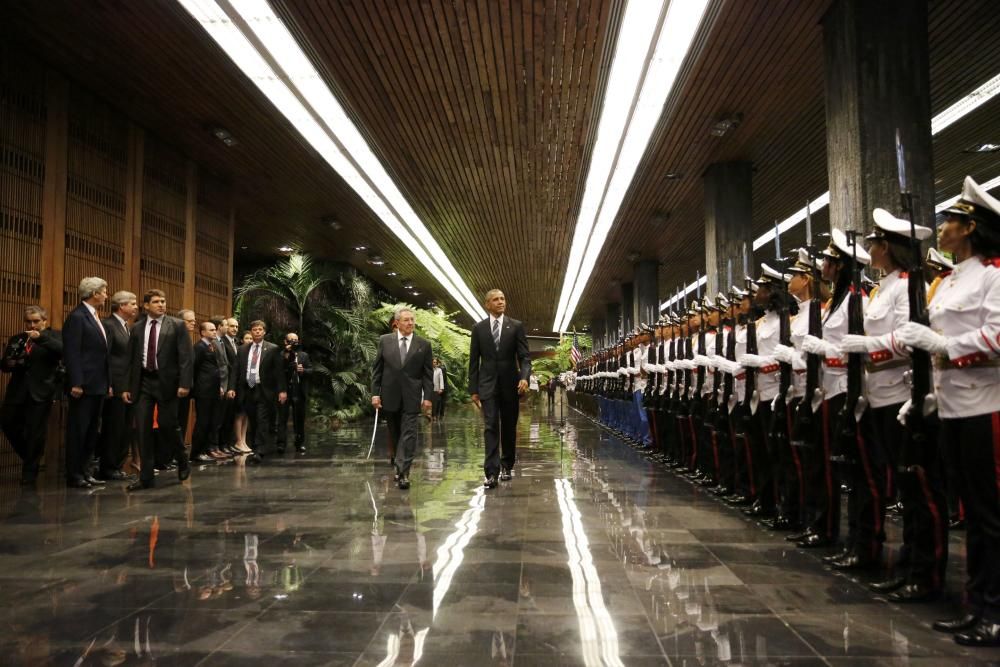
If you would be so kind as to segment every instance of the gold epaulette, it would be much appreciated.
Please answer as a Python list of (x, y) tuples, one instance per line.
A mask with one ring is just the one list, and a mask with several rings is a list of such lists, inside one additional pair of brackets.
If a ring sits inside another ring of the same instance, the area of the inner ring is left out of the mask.
[(942, 276), (936, 276), (929, 286), (927, 293), (927, 300), (928, 306), (942, 281)]

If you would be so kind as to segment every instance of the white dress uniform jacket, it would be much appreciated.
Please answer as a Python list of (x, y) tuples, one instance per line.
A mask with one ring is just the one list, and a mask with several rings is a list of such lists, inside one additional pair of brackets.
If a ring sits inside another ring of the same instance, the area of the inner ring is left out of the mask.
[(868, 302), (864, 318), (866, 335), (878, 339), (879, 349), (868, 354), (866, 380), (869, 403), (873, 409), (902, 403), (910, 398), (910, 391), (904, 380), (904, 374), (909, 368), (909, 352), (904, 346), (896, 342), (892, 332), (909, 320), (908, 278), (905, 273), (896, 270), (882, 279), (878, 288)]

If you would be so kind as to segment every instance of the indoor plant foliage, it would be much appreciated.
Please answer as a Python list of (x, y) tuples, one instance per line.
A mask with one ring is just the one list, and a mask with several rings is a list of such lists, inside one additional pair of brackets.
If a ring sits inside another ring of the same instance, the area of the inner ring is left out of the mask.
[[(551, 377), (556, 376), (572, 368), (570, 352), (572, 347), (573, 335), (569, 334), (562, 337), (558, 345), (554, 346), (546, 346), (545, 350), (552, 353), (551, 356), (538, 357), (532, 360), (532, 369), (542, 382), (547, 382)], [(581, 352), (591, 348), (591, 339), (588, 335), (577, 334), (577, 345)]]
[[(303, 253), (295, 253), (289, 257), (249, 275), (236, 290), (235, 311), (245, 329), (254, 318), (268, 322), (268, 340), (280, 344), (287, 332), (296, 330), (313, 364), (310, 401), (312, 412), (338, 420), (357, 419), (371, 412), (371, 368), (376, 353), (379, 336), (390, 331), (392, 313), (396, 305), (386, 303), (385, 294), (351, 267), (316, 260)], [(418, 334), (432, 341), (435, 353), (447, 367), (450, 401), (466, 400), (469, 332), (451, 322), (443, 311), (412, 308), (415, 314)]]

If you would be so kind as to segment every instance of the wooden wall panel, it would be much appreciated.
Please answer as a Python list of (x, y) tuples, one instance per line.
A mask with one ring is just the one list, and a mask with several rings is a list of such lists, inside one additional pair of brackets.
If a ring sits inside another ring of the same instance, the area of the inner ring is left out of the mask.
[(216, 314), (230, 314), (232, 309), (229, 294), (228, 260), (229, 256), (229, 216), (212, 208), (207, 204), (200, 203), (197, 210), (196, 241), (196, 291), (194, 308), (200, 320)]
[(151, 288), (162, 289), (167, 295), (168, 308), (171, 312), (183, 307), (186, 222), (186, 186), (184, 161), (152, 137), (147, 137), (145, 148), (140, 254), (140, 294)]
[(125, 251), (125, 236), (132, 231), (125, 223), (127, 170), (129, 142), (127, 119), (79, 87), (71, 86), (69, 101), (69, 138), (63, 305), (64, 315), (77, 306), (79, 280), (85, 276), (99, 276), (108, 282), (109, 293), (126, 288)]
[[(42, 204), (45, 168), (46, 128), (46, 95), (44, 71), (19, 58), (8, 48), (0, 46), (0, 259), (0, 338), (4, 345), (9, 337), (23, 330), (23, 307), (42, 302), (41, 279)], [(0, 434), (0, 475), (6, 477), (19, 469), (19, 460), (7, 441)], [(0, 373), (0, 400), (6, 389), (9, 376)]]

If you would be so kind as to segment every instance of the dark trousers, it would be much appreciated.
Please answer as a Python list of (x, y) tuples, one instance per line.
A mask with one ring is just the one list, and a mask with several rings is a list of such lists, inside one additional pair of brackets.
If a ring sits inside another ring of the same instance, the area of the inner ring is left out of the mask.
[(104, 475), (121, 470), (128, 454), (133, 435), (132, 421), (133, 417), (133, 410), (131, 405), (125, 403), (119, 395), (106, 399), (103, 406), (99, 444), (100, 472)]
[(225, 405), (222, 398), (217, 396), (199, 397), (194, 398), (195, 406), (195, 424), (192, 438), (191, 459), (204, 454), (219, 447), (220, 424), (224, 414)]
[(484, 423), (485, 455), (484, 470), (487, 477), (492, 477), (498, 475), (501, 466), (509, 471), (513, 468), (516, 458), (516, 430), (519, 408), (517, 399), (490, 398), (481, 400)]
[(4, 434), (10, 442), (12, 447), (23, 462), (22, 477), (29, 480), (37, 477), (39, 462), (44, 452), (48, 425), (48, 417), (51, 411), (52, 401), (35, 401), (28, 398), (25, 402), (16, 404), (4, 404), (0, 413), (0, 423)]
[(877, 408), (869, 408), (863, 416), (860, 424), (855, 424), (856, 434), (856, 448), (853, 454), (852, 479), (849, 506), (854, 533), (851, 540), (858, 555), (865, 558), (879, 558), (885, 538), (884, 525), (886, 502), (886, 480), (889, 458), (886, 453), (888, 438), (901, 436), (896, 419), (900, 404)]
[(784, 412), (784, 419), (781, 425), (775, 419), (771, 430), (784, 429), (782, 441), (782, 449), (779, 453), (782, 483), (779, 491), (781, 498), (780, 514), (798, 523), (801, 521), (806, 492), (803, 465), (800, 448), (792, 444), (793, 419), (802, 398), (795, 398), (787, 406)]
[(189, 394), (189, 396), (177, 399), (177, 421), (180, 432), (181, 440), (186, 442), (188, 423), (189, 425), (190, 410), (193, 399)]
[(283, 447), (287, 441), (287, 427), (290, 414), (293, 422), (293, 429), (296, 447), (304, 443), (305, 429), (305, 420), (307, 405), (307, 400), (305, 395), (301, 393), (295, 394), (289, 392), (286, 402), (277, 406), (278, 423), (277, 440), (279, 447)]
[(225, 398), (222, 403), (222, 416), (220, 422), (218, 440), (220, 447), (224, 447), (234, 445), (236, 441), (234, 426), (236, 416), (239, 412), (237, 401), (234, 399)]
[(68, 482), (83, 479), (88, 473), (87, 466), (96, 448), (101, 413), (104, 400), (104, 395), (84, 395), (78, 398), (69, 397), (69, 404), (65, 444), (66, 448), (66, 473)]
[(950, 460), (955, 467), (959, 494), (965, 509), (967, 538), (966, 543), (968, 581), (966, 585), (970, 607), (990, 622), (1000, 623), (1000, 501), (1000, 412), (972, 417), (941, 420), (940, 442), (951, 450)]
[(275, 398), (266, 394), (258, 384), (255, 388), (244, 387), (245, 396), (244, 405), (248, 418), (247, 441), (249, 446), (259, 455), (271, 454), (274, 446), (274, 435), (271, 430), (275, 420), (277, 402)]
[(395, 443), (394, 453), (396, 470), (401, 477), (408, 476), (417, 445), (419, 412), (387, 411), (383, 413), (386, 419), (391, 442)]
[(899, 556), (908, 582), (927, 585), (935, 589), (943, 587), (948, 555), (948, 508), (945, 496), (945, 467), (938, 438), (940, 433), (939, 423), (933, 419), (922, 424), (921, 432), (915, 435), (895, 422), (896, 431), (891, 432), (887, 440), (891, 447), (897, 445), (890, 458), (898, 463), (895, 469), (896, 483), (903, 510), (903, 547)]
[[(179, 401), (176, 394), (168, 396), (161, 392), (159, 379), (156, 372), (148, 373), (144, 371), (141, 378), (140, 388), (136, 403), (137, 436), (141, 458), (140, 481), (151, 484), (154, 479), (154, 468), (158, 443), (164, 451), (162, 455), (176, 459), (181, 469), (187, 465), (187, 461), (182, 434), (179, 429), (178, 420)], [(156, 419), (154, 428), (154, 410)]]
[(438, 394), (435, 392), (435, 398), (432, 415), (437, 418), (442, 418), (444, 417), (446, 402), (447, 401), (446, 394)]
[(807, 506), (806, 514), (812, 531), (827, 539), (835, 541), (839, 538), (841, 506), (840, 495), (840, 469), (831, 459), (834, 453), (834, 437), (838, 429), (834, 423), (837, 418), (846, 398), (844, 393), (823, 402), (813, 420), (814, 426), (812, 438), (804, 452), (803, 461), (807, 492), (806, 498)]

